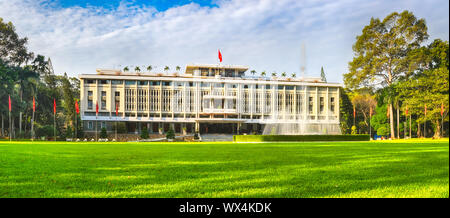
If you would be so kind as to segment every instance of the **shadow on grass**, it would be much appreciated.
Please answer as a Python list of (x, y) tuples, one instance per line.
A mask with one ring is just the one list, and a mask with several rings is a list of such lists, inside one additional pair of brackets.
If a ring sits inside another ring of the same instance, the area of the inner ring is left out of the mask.
[(347, 197), (377, 197), (428, 196), (427, 187), (438, 186), (438, 194), (430, 196), (448, 196), (449, 167), (448, 146), (430, 145), (412, 147), (407, 144), (341, 144), (337, 146), (323, 146), (319, 143), (283, 146), (278, 144), (231, 145), (201, 144), (168, 146), (155, 144), (150, 146), (122, 145), (91, 147), (62, 146), (62, 150), (55, 151), (48, 147), (25, 150), (18, 150), (8, 158), (0, 155), (0, 161), (5, 168), (0, 172), (0, 197), (7, 197)]

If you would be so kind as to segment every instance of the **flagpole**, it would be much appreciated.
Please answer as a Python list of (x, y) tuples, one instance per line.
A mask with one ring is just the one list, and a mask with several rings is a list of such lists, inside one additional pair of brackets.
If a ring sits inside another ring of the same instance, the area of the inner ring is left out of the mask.
[(78, 118), (76, 111), (75, 114), (75, 139), (77, 139), (77, 125), (78, 127), (77, 122), (77, 116)]
[(35, 117), (34, 119), (35, 115), (35, 112), (33, 108), (32, 120), (31, 127), (32, 136), (31, 137), (33, 142), (34, 140), (35, 135), (34, 130), (34, 121)]
[(115, 139), (117, 143), (117, 116), (116, 114), (116, 119), (115, 124), (116, 128), (115, 129)]
[(371, 134), (371, 124), (370, 126), (371, 122), (372, 109), (370, 106), (370, 111), (369, 116), (370, 114), (369, 121), (369, 135), (370, 141), (372, 139)]
[(9, 134), (10, 136), (9, 137), (11, 143), (12, 134), (12, 130), (11, 119), (11, 111), (9, 111)]
[(56, 141), (56, 113), (54, 113), (54, 141)]

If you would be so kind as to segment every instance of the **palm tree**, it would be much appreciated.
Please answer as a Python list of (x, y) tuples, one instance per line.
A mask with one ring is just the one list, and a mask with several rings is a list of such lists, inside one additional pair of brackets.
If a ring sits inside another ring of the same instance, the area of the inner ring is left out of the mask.
[(266, 76), (266, 71), (262, 71), (264, 72), (261, 72), (261, 76), (264, 77)]
[(149, 72), (153, 69), (152, 65), (149, 65), (147, 68), (148, 73)]
[(256, 72), (255, 70), (252, 70), (251, 73), (253, 76), (257, 73)]
[(180, 66), (176, 66), (176, 71), (180, 71), (181, 69), (181, 67)]
[(166, 72), (170, 70), (171, 69), (167, 66), (165, 66), (164, 71), (166, 71)]
[(276, 77), (277, 75), (277, 73), (275, 71), (272, 73), (272, 77)]
[(296, 78), (296, 73), (292, 73), (291, 76), (292, 78)]
[(137, 66), (136, 65), (135, 70), (136, 72), (140, 72), (140, 68)]
[(127, 66), (125, 67), (124, 67), (123, 71), (126, 72), (130, 71), (129, 70), (129, 67)]
[(286, 72), (284, 72), (280, 75), (283, 77), (287, 77), (285, 76), (287, 75)]

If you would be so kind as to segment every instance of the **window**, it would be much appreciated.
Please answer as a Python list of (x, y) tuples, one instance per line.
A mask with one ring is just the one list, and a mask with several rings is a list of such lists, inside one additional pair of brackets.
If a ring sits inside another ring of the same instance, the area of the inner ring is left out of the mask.
[(211, 84), (207, 83), (202, 82), (201, 85), (201, 87), (209, 87), (210, 85)]
[(125, 83), (125, 85), (135, 85), (136, 83), (136, 81), (130, 80), (126, 80)]
[(94, 84), (95, 82), (95, 80), (87, 80), (87, 82), (86, 80), (87, 84)]
[(151, 85), (155, 86), (159, 86), (160, 84), (160, 82), (158, 81), (152, 81)]
[[(120, 93), (121, 92), (117, 91), (115, 93), (115, 106), (120, 107)], [(116, 109), (115, 107), (114, 109)]]
[(113, 85), (119, 85), (123, 84), (123, 81), (121, 80), (112, 80), (111, 83)]
[(102, 122), (101, 123), (101, 128), (106, 128), (106, 122), (104, 121)]
[(106, 91), (101, 91), (101, 108), (102, 110), (106, 110)]
[(320, 108), (319, 106), (320, 110), (320, 113), (323, 113), (324, 111), (324, 97), (320, 97)]
[(266, 85), (266, 89), (270, 89), (270, 85)]
[(88, 109), (92, 109), (93, 107), (93, 93), (92, 91), (88, 91)]
[(314, 98), (313, 97), (309, 97), (309, 113), (312, 114), (313, 112), (313, 107), (314, 101), (313, 103)]
[(99, 80), (100, 84), (108, 84), (109, 82), (109, 80)]
[(192, 87), (193, 87), (193, 82), (189, 82), (189, 86)]
[(171, 86), (172, 84), (172, 82), (168, 81), (164, 81), (163, 84), (165, 86)]
[(88, 129), (93, 129), (93, 123), (94, 122), (90, 121), (88, 123)]
[(331, 97), (330, 99), (331, 105), (330, 109), (333, 113), (335, 110), (335, 104), (334, 97)]
[(148, 85), (148, 81), (139, 81), (139, 85)]
[(286, 88), (285, 86), (286, 90), (294, 90), (294, 86), (286, 86)]

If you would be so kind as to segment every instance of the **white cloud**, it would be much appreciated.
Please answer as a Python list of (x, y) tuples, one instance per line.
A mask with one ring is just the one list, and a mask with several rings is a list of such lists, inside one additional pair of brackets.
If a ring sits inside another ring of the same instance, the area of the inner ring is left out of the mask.
[(82, 73), (94, 73), (96, 68), (152, 64), (162, 69), (166, 64), (173, 69), (178, 65), (183, 66), (189, 63), (217, 63), (217, 49), (221, 49), (225, 64), (238, 64), (247, 65), (258, 71), (299, 73), (300, 63), (300, 44), (305, 41), (307, 57), (307, 75), (318, 76), (323, 65), (329, 81), (342, 82), (342, 73), (347, 72), (347, 63), (353, 58), (351, 47), (356, 37), (372, 17), (384, 18), (388, 14), (394, 11), (411, 10), (417, 17), (426, 19), (431, 38), (442, 38), (448, 41), (448, 1), (429, 1), (425, 4), (420, 1), (376, 1), (358, 1), (354, 0), (332, 1), (263, 0), (259, 1), (218, 1), (218, 7), (201, 7), (194, 3), (160, 12), (151, 7), (138, 7), (124, 3), (112, 10), (92, 7), (86, 8), (77, 7), (67, 8), (56, 7), (46, 1), (18, 0), (0, 0), (0, 17), (7, 21), (12, 21), (20, 35), (29, 37), (29, 50), (51, 57), (56, 73), (66, 72), (73, 76)]

